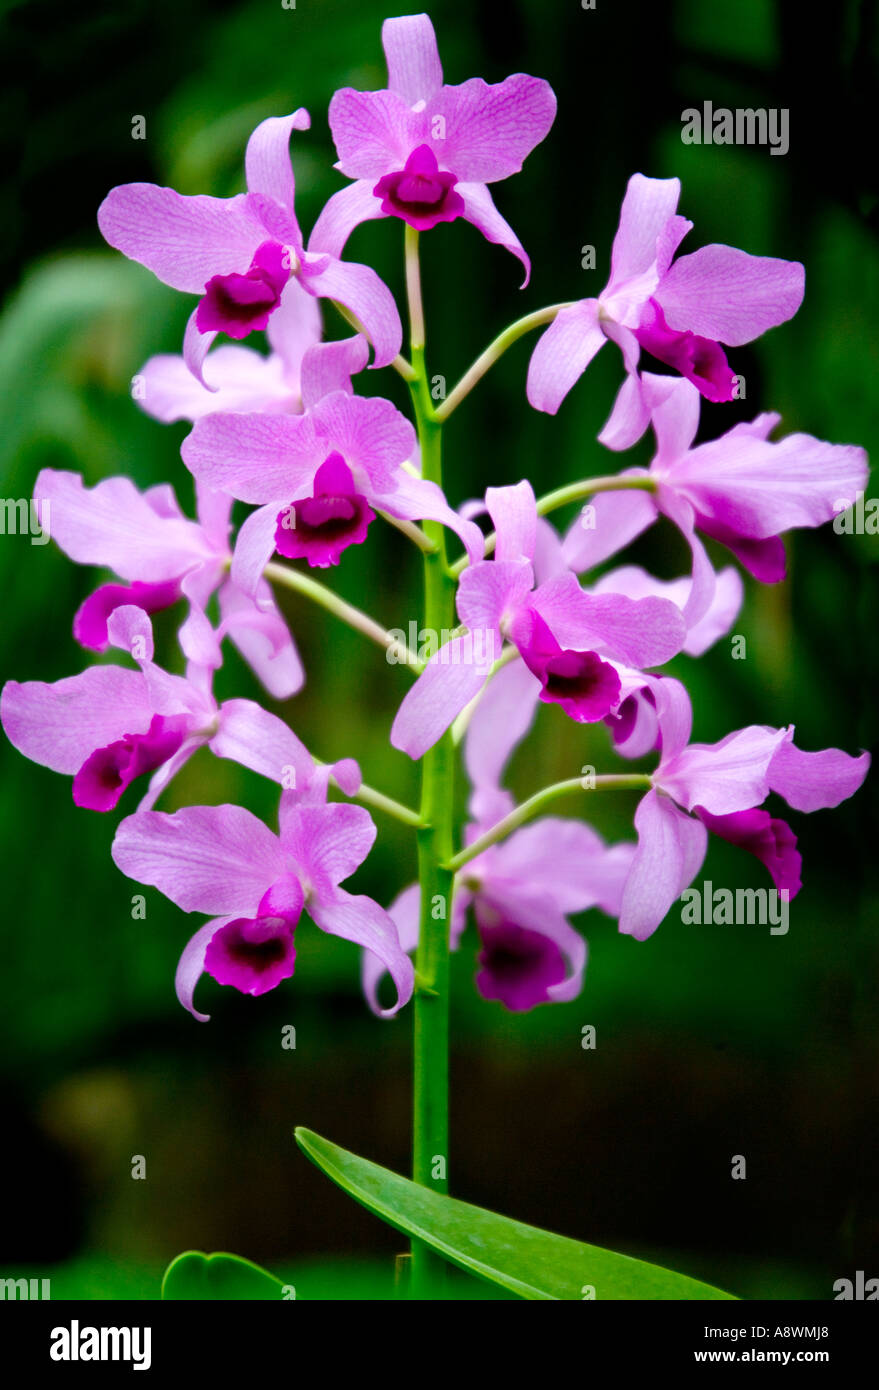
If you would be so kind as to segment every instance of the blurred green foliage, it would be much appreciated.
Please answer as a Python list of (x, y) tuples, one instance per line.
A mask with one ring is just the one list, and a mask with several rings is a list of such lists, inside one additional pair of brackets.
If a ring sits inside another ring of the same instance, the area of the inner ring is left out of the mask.
[[(836, 812), (794, 818), (806, 867), (787, 938), (753, 927), (684, 927), (674, 913), (647, 944), (621, 938), (598, 911), (581, 919), (592, 957), (580, 1000), (514, 1017), (475, 996), (472, 935), (455, 960), (452, 1183), (457, 1195), (568, 1235), (680, 1266), (746, 1296), (828, 1297), (833, 1280), (879, 1254), (879, 1210), (869, 1136), (875, 1125), (877, 1054), (876, 821), (869, 787)], [(292, 1124), (303, 1123), (398, 1171), (407, 1165), (409, 1021), (375, 1022), (360, 999), (356, 953), (302, 924), (295, 982), (258, 1002), (205, 982), (199, 988), (213, 1022), (200, 1028), (175, 1003), (173, 967), (193, 924), (152, 891), (146, 921), (131, 920), (131, 889), (108, 858), (115, 818), (75, 811), (65, 782), (1, 746), (4, 869), (2, 1097), (14, 1142), (4, 1146), (5, 1190), (17, 1195), (0, 1240), (0, 1263), (56, 1269), (56, 1285), (80, 1296), (136, 1297), (180, 1248), (235, 1249), (277, 1270), (322, 1252), (355, 1258), (360, 1295), (386, 1286), (362, 1252), (385, 1251), (385, 1272), (400, 1240), (351, 1205), (294, 1153)], [(520, 295), (516, 262), (460, 221), (423, 239), (430, 370), (453, 382), (496, 331), (520, 312), (599, 289), (628, 174), (680, 175), (693, 246), (718, 241), (806, 262), (807, 296), (798, 318), (733, 357), (748, 384), (743, 404), (704, 409), (704, 438), (761, 409), (780, 409), (785, 428), (876, 448), (879, 323), (876, 168), (871, 133), (876, 57), (876, 6), (845, 0), (812, 25), (781, 3), (598, 5), (521, 0), (503, 7), (432, 5), (447, 81), (526, 70), (548, 77), (560, 98), (555, 130), (496, 198), (533, 257), (533, 283)], [(128, 383), (150, 353), (177, 350), (190, 303), (102, 246), (93, 214), (110, 185), (141, 178), (225, 196), (241, 188), (245, 138), (259, 118), (307, 105), (313, 130), (293, 138), (299, 217), (306, 229), (338, 186), (325, 110), (336, 87), (384, 84), (376, 0), (256, 0), (248, 4), (140, 0), (117, 10), (44, 1), (6, 8), (0, 109), (18, 144), (3, 192), (7, 294), (0, 322), (0, 473), (5, 497), (28, 497), (40, 467), (76, 469), (90, 482), (123, 471), (143, 486), (170, 479), (187, 507), (193, 492), (178, 453), (185, 426), (160, 427), (129, 399)], [(751, 585), (736, 630), (747, 638), (747, 660), (731, 661), (729, 643), (673, 667), (693, 692), (696, 738), (713, 740), (748, 722), (795, 723), (802, 746), (871, 746), (875, 733), (877, 538), (824, 531), (792, 537), (790, 579), (776, 590)], [(527, 475), (539, 491), (609, 467), (595, 439), (619, 383), (618, 360), (605, 352), (552, 420), (525, 407), (527, 343), (511, 351), (448, 426), (447, 491), (453, 503)], [(309, 671), (305, 691), (281, 711), (319, 757), (358, 756), (367, 781), (410, 803), (416, 798), (416, 770), (386, 740), (407, 677), (354, 635), (287, 595), (282, 600)], [(55, 680), (86, 665), (70, 634), (72, 613), (100, 576), (75, 568), (55, 549), (8, 536), (0, 544), (4, 678)], [(418, 565), (401, 537), (375, 531), (330, 577), (342, 593), (393, 627), (418, 617)], [(609, 760), (607, 737), (542, 708), (535, 735), (514, 757), (510, 782), (518, 794)], [(680, 111), (707, 98), (716, 105), (790, 107), (791, 152), (682, 145)], [(264, 782), (202, 751), (178, 779), (163, 806), (237, 800), (272, 821), (276, 796)], [(353, 885), (387, 903), (414, 875), (414, 844), (401, 826), (381, 820), (378, 845)], [(402, 290), (400, 226), (384, 221), (357, 229), (347, 250)], [(665, 577), (684, 571), (685, 550), (670, 529), (655, 528), (631, 553)], [(761, 883), (759, 866), (722, 843), (712, 845), (704, 876), (728, 887)], [(596, 824), (610, 839), (631, 836), (632, 799), (623, 793), (594, 806)], [(260, 696), (246, 668), (230, 653), (217, 693)], [(406, 400), (388, 372), (363, 374), (358, 388)], [(315, 1297), (336, 1296), (335, 1274), (313, 1265)], [(731, 1155), (748, 1155), (748, 1181), (730, 1181)], [(281, 1024), (297, 1025), (297, 1051), (280, 1051)], [(147, 1182), (130, 1180), (131, 1155), (147, 1156)], [(582, 245), (596, 245), (598, 270), (581, 270)], [(171, 624), (159, 622), (163, 653), (174, 663)], [(595, 1052), (579, 1047), (584, 1023), (598, 1030)], [(146, 140), (131, 140), (133, 116), (146, 116)]]

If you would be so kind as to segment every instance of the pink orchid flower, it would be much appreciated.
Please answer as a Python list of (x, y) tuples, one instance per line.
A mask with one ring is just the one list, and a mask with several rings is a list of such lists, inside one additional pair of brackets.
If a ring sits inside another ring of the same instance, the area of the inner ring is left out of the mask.
[(731, 401), (735, 379), (721, 345), (741, 346), (794, 316), (804, 294), (804, 268), (798, 263), (753, 255), (716, 243), (673, 261), (676, 250), (693, 224), (676, 214), (681, 185), (679, 179), (654, 179), (636, 173), (629, 181), (613, 246), (610, 281), (597, 299), (585, 299), (562, 309), (538, 342), (528, 367), (527, 396), (533, 407), (554, 415), (570, 390), (609, 338), (619, 345), (635, 391), (640, 348), (675, 369), (711, 401)]
[[(533, 724), (543, 691), (540, 679), (524, 662), (514, 661), (498, 670), (488, 681), (469, 720), (464, 743), (465, 762), (472, 785), (471, 812), (478, 821), (492, 823), (507, 811), (508, 794), (501, 786), (506, 764)], [(613, 711), (604, 716), (618, 754), (634, 760), (656, 749), (660, 732), (650, 678), (644, 673), (611, 661), (620, 683), (619, 702)], [(737, 571), (730, 566), (719, 573), (712, 606), (696, 624), (687, 629), (681, 651), (699, 657), (730, 629), (743, 600), (743, 584)], [(683, 614), (692, 581), (687, 577), (669, 581), (660, 581), (637, 566), (626, 566), (608, 572), (587, 591), (593, 594), (621, 594), (632, 600), (659, 598), (672, 602)], [(543, 549), (544, 562), (560, 548), (557, 535), (553, 544), (549, 537)]]
[(317, 796), (331, 774), (349, 795), (360, 785), (359, 768), (350, 760), (319, 769), (289, 726), (251, 700), (233, 699), (218, 705), (212, 694), (210, 669), (189, 663), (185, 677), (168, 674), (154, 663), (151, 622), (142, 609), (129, 605), (116, 608), (107, 622), (109, 642), (135, 657), (139, 671), (115, 665), (96, 666), (55, 683), (7, 681), (0, 697), (0, 721), (11, 743), (30, 760), (73, 778), (73, 800), (78, 806), (102, 812), (113, 810), (129, 786), (143, 775), (154, 774), (140, 807), (151, 807), (186, 761), (202, 746), (208, 746), (216, 756), (229, 758), (309, 799)]
[(836, 806), (855, 793), (864, 781), (871, 761), (868, 752), (854, 757), (834, 748), (808, 754), (793, 744), (793, 727), (781, 730), (755, 725), (732, 733), (713, 745), (691, 744), (692, 710), (685, 688), (675, 679), (661, 678), (652, 681), (662, 748), (659, 765), (652, 775), (652, 789), (643, 797), (634, 815), (638, 843), (621, 901), (620, 930), (641, 940), (650, 936), (699, 871), (706, 852), (709, 831), (751, 852), (766, 866), (778, 891), (794, 897), (800, 888), (801, 859), (790, 826), (759, 808), (771, 791), (781, 795), (793, 809), (807, 812)]
[(201, 296), (185, 330), (183, 353), (188, 368), (203, 384), (202, 368), (207, 352), (220, 330), (237, 340), (266, 327), (286, 297), (290, 283), (296, 280), (308, 295), (339, 301), (361, 322), (374, 348), (374, 366), (387, 366), (400, 351), (402, 330), (393, 296), (372, 268), (342, 261), (329, 253), (306, 252), (294, 208), (295, 185), (289, 150), (291, 131), (309, 129), (310, 117), (302, 108), (288, 116), (267, 118), (254, 130), (248, 142), (245, 161), (248, 192), (225, 199), (202, 195), (184, 197), (173, 190), (146, 183), (125, 184), (112, 189), (99, 209), (98, 224), (108, 244), (140, 263), (173, 288)]
[(622, 476), (650, 478), (656, 491), (604, 493), (592, 499), (592, 528), (585, 529), (575, 521), (566, 539), (564, 553), (567, 563), (578, 572), (599, 563), (641, 533), (663, 513), (676, 524), (689, 543), (693, 558), (692, 585), (684, 609), (688, 623), (695, 623), (709, 610), (717, 581), (697, 531), (724, 544), (756, 579), (773, 584), (785, 578), (785, 548), (780, 534), (793, 528), (818, 527), (845, 509), (843, 500), (865, 489), (868, 471), (867, 455), (861, 447), (830, 444), (799, 432), (776, 442), (768, 438), (781, 419), (777, 413), (763, 413), (750, 422), (738, 424), (718, 439), (693, 447), (699, 420), (700, 396), (695, 387), (681, 378), (644, 374), (638, 395), (624, 386), (601, 440), (607, 444), (627, 430), (627, 421), (636, 417), (640, 425), (642, 399), (655, 434), (657, 451), (648, 469), (627, 469)]
[(364, 364), (367, 348), (362, 336), (308, 350), (303, 360), (302, 389), (305, 413), (300, 416), (249, 413), (212, 415), (198, 420), (182, 447), (183, 461), (201, 484), (258, 506), (238, 532), (231, 575), (246, 594), (253, 592), (273, 551), (322, 567), (337, 563), (345, 548), (363, 541), (378, 509), (405, 520), (435, 519), (456, 532), (474, 558), (482, 555), (483, 538), (478, 526), (453, 512), (438, 485), (413, 475), (405, 467), (417, 452), (413, 425), (386, 399), (352, 396), (350, 376)]
[(172, 815), (141, 811), (121, 822), (112, 847), (113, 860), (123, 873), (138, 882), (155, 887), (184, 911), (211, 914), (212, 919), (199, 929), (184, 948), (175, 977), (179, 1002), (200, 1022), (210, 1018), (194, 1008), (194, 991), (202, 972), (249, 995), (260, 995), (293, 975), (295, 962), (294, 932), (304, 910), (321, 930), (369, 949), (391, 975), (397, 990), (396, 1004), (381, 1014), (392, 1017), (412, 996), (414, 980), (413, 964), (400, 946), (392, 918), (368, 896), (350, 894), (339, 886), (366, 859), (376, 836), (376, 827), (365, 808), (338, 804), (303, 804), (286, 792), (281, 796), (279, 836), (240, 806), (188, 807)]
[[(506, 841), (490, 847), (471, 861), (456, 879), (450, 932), (452, 949), (457, 949), (466, 926), (468, 909), (472, 907), (480, 941), (476, 987), (484, 999), (497, 1000), (513, 1012), (529, 1010), (541, 1003), (568, 1001), (580, 995), (587, 958), (586, 943), (567, 918), (597, 905), (612, 918), (617, 916), (635, 845), (623, 843), (609, 847), (591, 827), (571, 819), (546, 817), (513, 833)], [(417, 882), (401, 892), (389, 909), (404, 950), (414, 952), (418, 938), (420, 891)], [(381, 961), (369, 951), (364, 953), (362, 975), (364, 992), (374, 1010), (378, 1010), (378, 987), (386, 970)], [(490, 828), (493, 821), (468, 826), (466, 837), (468, 843)], [(498, 817), (513, 806), (510, 799), (497, 805)]]
[(528, 282), (531, 263), (515, 233), (497, 211), (487, 185), (518, 173), (531, 150), (546, 137), (556, 114), (556, 100), (549, 84), (541, 80), (518, 73), (493, 86), (476, 77), (458, 86), (445, 86), (433, 25), (426, 14), (387, 19), (381, 32), (388, 68), (388, 89), (363, 93), (347, 87), (337, 92), (330, 103), (329, 120), (339, 159), (336, 167), (354, 182), (328, 200), (309, 241), (309, 250), (339, 256), (353, 228), (367, 220), (391, 215), (422, 231), (461, 217), (473, 224), (490, 242), (502, 245), (521, 261)]
[(302, 412), (301, 377), (303, 358), (308, 349), (320, 343), (322, 329), (318, 302), (295, 281), (289, 282), (277, 311), (269, 319), (266, 334), (272, 352), (267, 356), (244, 346), (229, 344), (214, 348), (206, 357), (201, 381), (192, 374), (181, 354), (159, 354), (148, 359), (134, 380), (138, 387), (133, 397), (146, 413), (166, 424), (182, 419), (192, 421), (210, 413), (231, 411)]
[(615, 710), (623, 693), (614, 661), (637, 667), (661, 664), (680, 651), (687, 631), (679, 609), (665, 598), (630, 599), (620, 594), (584, 594), (573, 572), (562, 573), (536, 586), (534, 564), (538, 538), (536, 502), (530, 483), (523, 481), (516, 485), (486, 490), (486, 506), (498, 536), (493, 559), (469, 565), (460, 578), (456, 607), (467, 632), (454, 637), (436, 652), (401, 704), (391, 731), (391, 744), (417, 759), (440, 738), (459, 713), (479, 695), (507, 639), (516, 647), (526, 666), (539, 682), (541, 701), (558, 704), (575, 720), (592, 723)]
[[(34, 495), (51, 503), (51, 536), (74, 562), (109, 568), (127, 582), (101, 585), (81, 606), (74, 619), (75, 640), (90, 651), (103, 652), (109, 644), (107, 621), (120, 606), (136, 605), (149, 615), (171, 606), (183, 598), (189, 603), (189, 614), (178, 633), (184, 654), (194, 664), (216, 668), (222, 664), (221, 642), (227, 634), (271, 695), (284, 700), (302, 687), (304, 675), (296, 647), (265, 580), (246, 595), (229, 576), (231, 557), (229, 542), (231, 497), (197, 487), (197, 522), (184, 517), (171, 487), (165, 484), (140, 493), (128, 477), (107, 478), (88, 490), (78, 474), (46, 469), (37, 478)], [(206, 614), (206, 605), (217, 592), (222, 622), (215, 631)]]

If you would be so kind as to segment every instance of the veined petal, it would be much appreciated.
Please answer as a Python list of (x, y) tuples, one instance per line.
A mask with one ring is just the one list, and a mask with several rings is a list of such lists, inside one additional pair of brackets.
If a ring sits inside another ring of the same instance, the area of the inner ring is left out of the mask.
[[(697, 656), (704, 654), (719, 638), (728, 632), (740, 610), (744, 593), (742, 580), (737, 570), (730, 566), (717, 574), (712, 603), (703, 616), (689, 627), (683, 649), (690, 655)], [(593, 593), (621, 593), (632, 599), (648, 597), (665, 597), (683, 611), (692, 588), (692, 579), (685, 577), (669, 581), (659, 580), (639, 566), (622, 566), (601, 576), (592, 589)]]
[(363, 222), (386, 216), (382, 208), (383, 199), (374, 194), (375, 179), (356, 180), (331, 196), (322, 210), (309, 238), (308, 249), (310, 253), (324, 253), (339, 258), (353, 229)]
[(433, 25), (428, 15), (420, 14), (386, 19), (382, 26), (382, 41), (388, 69), (388, 87), (410, 106), (433, 96), (443, 84), (443, 74)]
[(651, 178), (636, 172), (629, 180), (621, 209), (619, 225), (613, 243), (611, 284), (615, 286), (641, 275), (651, 268), (657, 257), (657, 240), (675, 214), (680, 194), (680, 182), (678, 178), (664, 179)]
[(322, 458), (337, 449), (350, 469), (361, 470), (377, 493), (393, 492), (397, 487), (399, 467), (411, 458), (416, 448), (416, 436), (412, 424), (388, 401), (379, 397), (353, 397), (339, 390), (321, 399), (310, 413), (324, 451)]
[(0, 697), (0, 721), (10, 742), (28, 759), (59, 773), (74, 775), (92, 753), (117, 742), (125, 736), (146, 733), (155, 712), (146, 681), (141, 672), (110, 665), (89, 667), (80, 674), (51, 683), (7, 681)]
[(201, 195), (184, 197), (172, 189), (145, 183), (134, 183), (113, 188), (99, 208), (98, 223), (103, 236), (111, 246), (150, 269), (160, 280), (178, 290), (201, 294), (211, 276), (246, 272), (259, 245), (265, 240), (265, 231), (245, 195), (224, 199)]
[[(260, 508), (248, 517), (239, 530), (235, 546), (230, 574), (231, 581), (247, 598), (255, 599), (263, 579), (263, 572), (274, 552), (278, 507), (277, 503)], [(241, 635), (240, 631), (232, 637), (237, 642)]]
[(648, 409), (657, 443), (657, 450), (653, 467), (659, 468), (685, 456), (695, 438), (699, 423), (701, 399), (698, 389), (688, 380), (675, 376), (661, 376), (651, 373), (643, 373), (641, 377), (641, 389)]
[(313, 760), (304, 745), (285, 723), (255, 702), (245, 699), (234, 699), (222, 703), (218, 713), (219, 727), (208, 744), (215, 755), (232, 760), (290, 789), (308, 780), (313, 767)]
[(187, 807), (171, 815), (150, 811), (137, 813), (120, 823), (111, 851), (116, 866), (131, 879), (155, 887), (184, 911), (255, 916), (262, 896), (286, 870), (285, 858), (279, 839), (262, 822), (242, 807), (228, 804), (211, 807)]
[(504, 179), (520, 171), (526, 157), (547, 135), (555, 118), (557, 102), (549, 82), (523, 74), (515, 74), (496, 84), (489, 85), (482, 78), (473, 78), (459, 85), (443, 87), (428, 105), (432, 123), (438, 114), (444, 118), (445, 133), (443, 138), (435, 142), (438, 161), (466, 184), (483, 184)]
[(314, 921), (322, 930), (364, 947), (382, 962), (393, 980), (397, 991), (397, 1000), (392, 1008), (379, 1011), (381, 1017), (392, 1017), (411, 997), (414, 987), (414, 968), (411, 960), (399, 943), (395, 926), (388, 913), (370, 898), (363, 895), (351, 895), (337, 887), (332, 893), (309, 899), (306, 909)]
[(585, 594), (573, 574), (569, 574), (547, 582), (534, 592), (529, 605), (538, 612), (563, 648), (578, 650), (595, 649), (628, 665), (642, 667), (662, 664), (682, 649), (686, 636), (686, 626), (680, 610), (667, 600), (658, 598), (631, 600), (622, 595), (606, 594), (598, 596)]
[(198, 420), (181, 446), (182, 459), (198, 481), (217, 491), (224, 491), (244, 501), (258, 504), (291, 499), (299, 486), (308, 481), (325, 456), (310, 416), (269, 416), (262, 413), (247, 412), (238, 414), (213, 414)]
[(365, 338), (359, 334), (347, 339), (314, 344), (307, 349), (302, 359), (301, 376), (302, 399), (306, 409), (312, 408), (325, 396), (334, 391), (342, 390), (349, 395), (353, 394), (351, 377), (365, 368), (369, 357), (369, 346)]
[(286, 700), (304, 685), (304, 671), (294, 641), (266, 583), (259, 586), (253, 598), (243, 592), (231, 580), (221, 587), (219, 597), (223, 629), (271, 696), (278, 700)]
[[(416, 882), (401, 891), (386, 910), (397, 932), (400, 948), (407, 953), (413, 953), (418, 943), (420, 907), (420, 885)], [(363, 953), (361, 981), (364, 994), (372, 1011), (377, 1014), (382, 1013), (378, 997), (378, 987), (387, 971), (384, 961), (369, 949)]]
[(791, 318), (797, 311), (803, 299), (805, 276), (802, 264), (769, 257), (757, 257), (723, 244), (711, 244), (676, 260), (663, 277), (654, 295), (661, 306), (669, 327), (679, 331), (691, 331), (700, 336), (732, 346), (748, 343), (769, 329)]
[(673, 904), (699, 871), (706, 852), (708, 832), (702, 822), (683, 813), (668, 798), (651, 789), (641, 801), (635, 813), (635, 828), (638, 834), (638, 843), (623, 893), (619, 924), (621, 932), (645, 941), (660, 924)]
[(139, 372), (144, 392), (135, 398), (146, 413), (166, 424), (181, 419), (193, 421), (209, 413), (245, 411), (296, 411), (300, 406), (299, 394), (287, 381), (282, 360), (276, 354), (268, 358), (248, 348), (229, 344), (217, 348), (207, 359), (208, 376), (214, 389), (210, 391), (194, 377), (180, 355), (165, 354), (151, 357)]
[(500, 624), (506, 618), (510, 620), (522, 606), (531, 592), (533, 581), (532, 567), (526, 559), (501, 561), (497, 560), (484, 561), (465, 570), (459, 580), (457, 602), (459, 616), (472, 633), (480, 631), (491, 632), (500, 649)]
[(779, 793), (794, 809), (806, 812), (835, 807), (855, 793), (863, 783), (870, 766), (870, 755), (865, 751), (855, 758), (840, 750), (831, 748), (815, 752), (806, 752), (796, 747), (790, 739), (780, 743), (769, 765), (768, 779), (770, 790)]
[(669, 486), (685, 496), (698, 513), (743, 538), (767, 539), (794, 527), (820, 526), (846, 508), (865, 487), (868, 474), (866, 451), (856, 446), (829, 444), (806, 434), (793, 434), (776, 443), (742, 432), (731, 433), (686, 453), (660, 474)]
[(661, 768), (654, 777), (655, 782), (688, 811), (698, 805), (717, 816), (753, 808), (765, 800), (770, 788), (769, 767), (779, 746), (788, 736), (788, 731), (771, 729), (761, 726), (750, 726), (732, 733), (713, 745), (691, 744), (672, 757), (666, 757), (664, 748)]
[(159, 515), (128, 477), (106, 478), (89, 490), (78, 473), (43, 469), (36, 480), (34, 494), (41, 502), (49, 501), (51, 510), (50, 535), (75, 563), (107, 567), (126, 580), (159, 583), (176, 578), (212, 553), (200, 527), (189, 520)]
[(336, 168), (352, 179), (376, 181), (391, 170), (404, 167), (409, 154), (429, 137), (428, 121), (424, 109), (414, 113), (409, 103), (396, 93), (388, 90), (365, 92), (344, 88), (336, 92), (330, 101), (328, 120), (339, 158)]
[(215, 918), (205, 924), (192, 936), (182, 952), (175, 976), (175, 989), (179, 1002), (197, 1021), (206, 1022), (210, 1021), (210, 1016), (197, 1011), (194, 1005), (194, 990), (204, 970), (206, 953), (210, 943), (216, 933), (236, 919), (233, 915)]
[(459, 714), (479, 692), (500, 650), (500, 641), (492, 641), (493, 633), (469, 632), (448, 642), (431, 659), (402, 702), (392, 726), (390, 740), (392, 745), (417, 760), (438, 740)]
[(250, 192), (269, 196), (291, 212), (294, 205), (295, 187), (289, 147), (292, 130), (304, 131), (310, 128), (310, 117), (305, 108), (299, 108), (288, 116), (268, 118), (255, 128), (248, 141), (245, 159), (247, 185)]
[(662, 745), (663, 762), (672, 759), (687, 746), (692, 730), (692, 706), (685, 686), (677, 679), (670, 677), (651, 678), (647, 680), (648, 688), (652, 691), (656, 706)]
[(535, 558), (537, 516), (536, 501), (532, 486), (527, 479), (515, 485), (503, 487), (491, 487), (486, 490), (486, 507), (496, 531), (495, 559), (499, 562), (526, 560), (530, 562)]
[(328, 895), (358, 868), (368, 855), (376, 838), (376, 827), (368, 811), (363, 807), (340, 803), (318, 804), (299, 804), (293, 791), (282, 794), (281, 839), (284, 850), (304, 876), (317, 896)]
[(402, 345), (402, 327), (394, 298), (389, 289), (371, 267), (323, 255), (316, 257), (309, 252), (302, 255), (301, 281), (308, 292), (319, 297), (333, 299), (344, 305), (359, 322), (372, 345), (374, 356), (372, 367), (388, 366), (399, 353)]
[(598, 320), (598, 300), (588, 299), (562, 309), (538, 341), (530, 360), (527, 379), (527, 397), (532, 407), (554, 415), (568, 393), (607, 340)]
[(644, 395), (640, 376), (635, 372), (626, 375), (615, 400), (611, 413), (598, 436), (598, 441), (610, 450), (621, 451), (631, 448), (643, 435), (650, 421), (650, 410)]

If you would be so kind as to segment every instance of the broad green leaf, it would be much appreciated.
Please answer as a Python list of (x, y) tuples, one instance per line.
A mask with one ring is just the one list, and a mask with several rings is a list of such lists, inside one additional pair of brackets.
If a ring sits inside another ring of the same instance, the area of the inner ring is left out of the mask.
[(607, 1300), (729, 1300), (734, 1296), (686, 1276), (642, 1261), (541, 1230), (430, 1190), (347, 1151), (300, 1126), (294, 1133), (302, 1151), (353, 1198), (397, 1229), (424, 1242), (449, 1261), (528, 1300), (579, 1300), (592, 1297)]
[(279, 1280), (258, 1266), (240, 1257), (225, 1253), (204, 1254), (197, 1251), (189, 1251), (181, 1254), (172, 1262), (165, 1273), (162, 1285), (162, 1299), (211, 1301), (224, 1300), (246, 1301), (279, 1301), (284, 1297), (286, 1286)]

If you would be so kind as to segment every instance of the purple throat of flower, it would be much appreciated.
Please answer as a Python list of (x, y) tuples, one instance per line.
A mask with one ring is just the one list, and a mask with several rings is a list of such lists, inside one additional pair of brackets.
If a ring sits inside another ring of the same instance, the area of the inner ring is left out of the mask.
[[(605, 722), (610, 730), (614, 745), (624, 744), (633, 733), (638, 719), (639, 709), (639, 701), (644, 701), (655, 708), (655, 700), (652, 690), (644, 689), (637, 693), (627, 696), (613, 713), (605, 717)], [(662, 744), (661, 732), (657, 729), (656, 740), (653, 746), (653, 751), (661, 752)]]
[(424, 144), (416, 148), (409, 156), (403, 169), (384, 175), (374, 187), (374, 195), (382, 200), (382, 213), (400, 218), (417, 230), (427, 230), (442, 222), (451, 222), (465, 212), (464, 200), (454, 187), (458, 180), (453, 173), (440, 170), (435, 156), (429, 145)]
[(76, 641), (85, 648), (97, 652), (103, 652), (109, 647), (108, 620), (117, 608), (126, 605), (135, 605), (148, 614), (156, 613), (174, 605), (181, 597), (180, 581), (173, 580), (160, 583), (135, 582), (129, 585), (111, 583), (100, 587), (84, 601), (74, 617), (73, 634)]
[(295, 875), (288, 875), (268, 890), (259, 903), (256, 917), (235, 919), (218, 929), (211, 938), (206, 951), (204, 968), (220, 985), (230, 985), (243, 993), (255, 996), (268, 992), (294, 973), (295, 961), (294, 932), (302, 911), (305, 895)]
[(265, 329), (271, 315), (280, 303), (282, 292), (291, 274), (290, 256), (285, 247), (278, 242), (266, 241), (259, 246), (247, 272), (213, 276), (205, 286), (205, 293), (198, 306), (196, 314), (196, 326), (200, 334), (220, 330), (235, 339), (242, 339), (252, 331)]
[(74, 777), (72, 791), (74, 803), (83, 808), (103, 812), (114, 810), (124, 792), (134, 780), (159, 768), (180, 748), (189, 731), (190, 717), (186, 715), (166, 716), (154, 715), (146, 733), (129, 735), (103, 748), (96, 750), (88, 757)]
[(477, 915), (482, 948), (478, 955), (479, 970), (476, 977), (476, 987), (484, 999), (500, 1001), (511, 1012), (524, 1012), (551, 999), (548, 989), (564, 980), (566, 971), (564, 958), (556, 943), (541, 934), (510, 921), (498, 913), (483, 908)]
[(513, 623), (511, 636), (528, 668), (541, 682), (540, 701), (558, 704), (569, 717), (578, 722), (595, 722), (609, 716), (619, 702), (621, 684), (617, 671), (594, 651), (565, 649), (561, 647), (542, 618), (533, 611), (523, 615)]
[(365, 496), (358, 492), (351, 472), (341, 455), (333, 451), (315, 473), (312, 495), (291, 503), (278, 514), (275, 535), (275, 547), (278, 553), (288, 559), (305, 559), (310, 566), (322, 568), (338, 564), (343, 551), (351, 545), (360, 544), (366, 539), (369, 526), (376, 517)]
[(707, 400), (717, 403), (733, 401), (736, 378), (720, 345), (715, 341), (701, 337), (689, 331), (675, 331), (667, 325), (662, 308), (655, 299), (649, 299), (639, 326), (633, 333), (640, 346), (658, 360), (673, 368), (694, 385)]
[(773, 817), (760, 807), (725, 815), (711, 815), (703, 807), (697, 806), (693, 810), (710, 832), (749, 852), (764, 864), (779, 892), (786, 891), (792, 901), (802, 886), (801, 878), (802, 858), (797, 849), (797, 838), (786, 821)]

